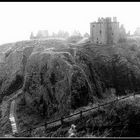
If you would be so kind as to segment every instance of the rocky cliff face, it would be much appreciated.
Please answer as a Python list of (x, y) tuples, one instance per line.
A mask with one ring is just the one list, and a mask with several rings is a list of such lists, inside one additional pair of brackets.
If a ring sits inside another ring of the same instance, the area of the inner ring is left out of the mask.
[[(4, 98), (7, 100), (15, 94), (17, 90), (22, 89), (22, 100), (18, 99), (18, 104), (22, 104), (23, 99), (27, 108), (28, 106), (28, 110), (33, 110), (39, 115), (45, 116), (45, 118), (49, 119), (58, 116), (66, 115), (70, 113), (70, 111), (86, 105), (90, 102), (94, 102), (94, 95), (100, 95), (102, 88), (98, 76), (94, 70), (92, 63), (88, 60), (86, 60), (84, 55), (76, 48), (71, 48), (70, 45), (63, 41), (57, 40), (51, 39), (53, 40), (45, 40), (39, 41), (35, 40), (29, 41), (25, 41), (14, 43), (8, 46), (6, 50), (4, 50), (4, 61), (0, 68), (0, 91), (1, 103)], [(17, 105), (17, 110), (20, 110), (20, 106)], [(22, 112), (20, 115), (22, 116)]]
[[(65, 115), (69, 113), (71, 109), (75, 109), (81, 106), (87, 105), (89, 101), (91, 93), (91, 88), (85, 72), (83, 70), (75, 61), (74, 56), (73, 58), (72, 54), (67, 51), (56, 51), (57, 46), (53, 47), (55, 51), (45, 48), (40, 51), (40, 50), (35, 49), (30, 56), (27, 63), (25, 73), (25, 79), (23, 88), (25, 95), (26, 102), (27, 104), (31, 104), (32, 109), (36, 107), (38, 111), (47, 114), (48, 118), (49, 118), (56, 113), (58, 115)], [(62, 41), (61, 44), (63, 45)], [(68, 46), (65, 47), (68, 48)]]
[(110, 88), (113, 89), (113, 93), (121, 93), (122, 95), (126, 92), (135, 91), (139, 90), (140, 76), (139, 70), (140, 66), (139, 62), (140, 58), (140, 53), (139, 48), (126, 44), (125, 46), (120, 44), (116, 47), (106, 46), (97, 46), (92, 44), (82, 45), (78, 44), (78, 45), (69, 44), (65, 41), (53, 39), (47, 40), (38, 40), (24, 41), (13, 43), (11, 43), (0, 46), (0, 54), (2, 54), (0, 58), (0, 133), (8, 133), (11, 129), (9, 118), (10, 103), (14, 98), (15, 102), (15, 112), (18, 129), (23, 130), (24, 127), (28, 128), (34, 125), (42, 123), (47, 120), (52, 120), (64, 115), (67, 115), (72, 112), (81, 107), (88, 105), (89, 102), (97, 102), (99, 98), (103, 98), (106, 96), (112, 96), (109, 92)]

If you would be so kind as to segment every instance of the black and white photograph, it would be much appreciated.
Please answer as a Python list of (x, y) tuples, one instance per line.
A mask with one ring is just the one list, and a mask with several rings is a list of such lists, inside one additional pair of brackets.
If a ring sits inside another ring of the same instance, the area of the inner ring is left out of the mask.
[(139, 15), (140, 11), (140, 2), (0, 2), (0, 138), (91, 138), (140, 138), (140, 19)]

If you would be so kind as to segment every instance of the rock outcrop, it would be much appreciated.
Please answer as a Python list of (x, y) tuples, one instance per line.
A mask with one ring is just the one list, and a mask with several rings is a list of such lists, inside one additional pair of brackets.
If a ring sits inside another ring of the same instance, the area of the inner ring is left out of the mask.
[[(48, 119), (53, 119), (60, 116), (67, 115), (73, 110), (83, 106), (86, 106), (89, 102), (93, 102), (96, 94), (100, 95), (102, 89), (99, 77), (93, 67), (94, 67), (90, 61), (91, 60), (86, 60), (84, 55), (76, 48), (71, 48), (71, 46), (64, 41), (51, 39), (51, 40), (40, 40), (25, 41), (14, 43), (10, 46), (4, 52), (5, 56), (3, 65), (0, 69), (0, 92), (1, 102), (6, 96), (9, 98), (13, 96), (19, 89), (22, 89), (22, 95), (21, 100), (17, 99), (19, 104), (24, 101), (24, 105), (30, 110), (36, 112), (39, 116), (43, 116)], [(20, 106), (17, 105), (18, 109), (16, 110), (20, 110)], [(25, 113), (27, 112), (24, 109), (21, 110)], [(19, 118), (22, 117), (21, 113)], [(3, 120), (1, 118), (1, 123)]]

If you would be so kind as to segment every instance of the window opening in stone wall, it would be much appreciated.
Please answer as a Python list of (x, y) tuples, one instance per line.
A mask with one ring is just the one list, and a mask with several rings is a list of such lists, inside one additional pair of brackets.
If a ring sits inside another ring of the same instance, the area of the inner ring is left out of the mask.
[(102, 32), (100, 29), (100, 36)]

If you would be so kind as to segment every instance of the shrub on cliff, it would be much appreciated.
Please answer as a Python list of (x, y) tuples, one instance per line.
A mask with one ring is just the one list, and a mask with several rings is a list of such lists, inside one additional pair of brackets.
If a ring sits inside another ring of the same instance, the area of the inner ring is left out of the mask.
[[(134, 97), (124, 100), (126, 101), (121, 101), (117, 103), (113, 103), (105, 107), (101, 107), (99, 110), (93, 111), (95, 112), (86, 117), (80, 118), (74, 122), (73, 122), (76, 126), (76, 136), (79, 137), (138, 137), (140, 136), (139, 132), (140, 126), (140, 119), (139, 121), (140, 113), (140, 99), (138, 96), (134, 101), (133, 98)], [(62, 128), (60, 128), (56, 131), (51, 133), (51, 135), (52, 137), (54, 133), (55, 135), (55, 137), (59, 137), (61, 133), (62, 138), (63, 137), (67, 137), (68, 132), (67, 128), (70, 128), (70, 125)], [(65, 133), (62, 134), (62, 133), (65, 129)], [(67, 130), (67, 134), (66, 132)]]

